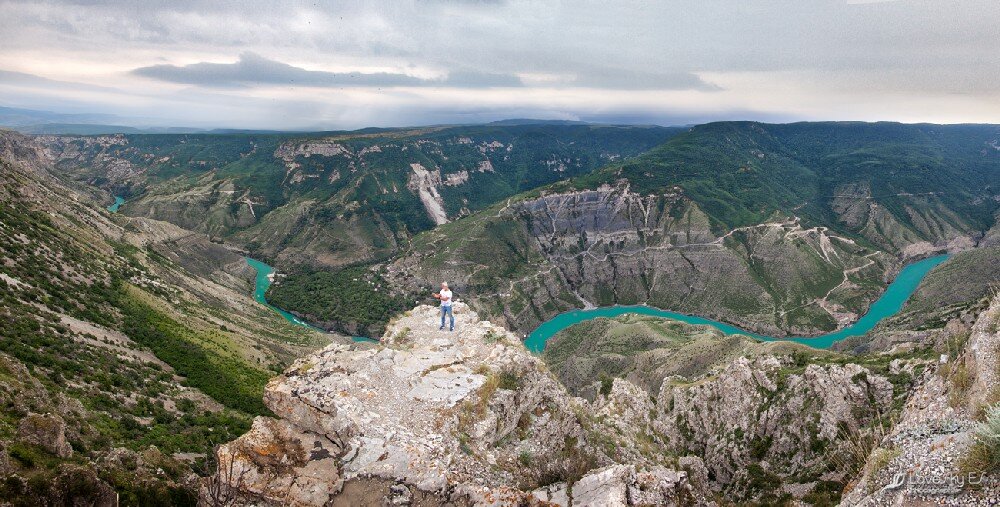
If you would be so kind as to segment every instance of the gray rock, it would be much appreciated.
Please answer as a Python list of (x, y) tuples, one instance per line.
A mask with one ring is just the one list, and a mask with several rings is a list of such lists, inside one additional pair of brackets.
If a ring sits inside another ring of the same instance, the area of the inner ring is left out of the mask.
[(73, 452), (72, 448), (66, 437), (66, 425), (61, 416), (54, 414), (30, 414), (20, 420), (18, 424), (18, 439), (27, 443), (40, 446), (52, 454), (62, 458), (72, 457)]
[[(697, 503), (684, 473), (655, 466), (663, 458), (644, 454), (636, 431), (620, 432), (622, 426), (649, 416), (650, 397), (630, 382), (616, 382), (612, 395), (594, 405), (569, 395), (539, 359), (528, 352), (516, 337), (480, 318), (463, 304), (455, 304), (456, 332), (439, 331), (438, 309), (420, 305), (390, 324), (380, 346), (362, 349), (346, 345), (334, 345), (298, 361), (266, 387), (265, 402), (280, 420), (258, 418), (249, 433), (219, 448), (220, 472), (202, 489), (203, 500), (214, 491), (228, 491), (251, 502), (280, 505), (322, 505), (342, 495), (362, 494), (366, 484), (388, 484), (380, 494), (387, 504), (405, 505), (408, 490), (412, 503), (429, 494), (481, 505), (511, 505), (542, 500), (562, 505), (578, 505), (572, 483), (592, 470), (620, 464), (624, 475), (606, 485), (594, 478), (582, 483), (591, 496), (644, 499), (674, 498), (687, 504)], [(642, 392), (639, 404), (632, 398)]]
[(590, 473), (575, 484), (572, 491), (572, 506), (577, 507), (622, 507), (634, 505), (653, 505), (662, 506), (685, 505), (694, 502), (687, 479), (686, 472), (667, 469), (663, 467), (653, 467), (644, 471), (637, 471), (633, 466), (615, 465)]

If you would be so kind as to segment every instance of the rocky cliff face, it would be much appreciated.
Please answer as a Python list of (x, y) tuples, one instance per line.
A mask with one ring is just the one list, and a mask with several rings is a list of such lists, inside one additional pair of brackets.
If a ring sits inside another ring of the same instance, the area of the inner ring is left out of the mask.
[(400, 279), (455, 280), (476, 298), (478, 309), (491, 316), (503, 316), (511, 327), (526, 333), (554, 314), (574, 308), (622, 304), (642, 304), (717, 318), (760, 333), (806, 335), (835, 329), (859, 318), (901, 265), (887, 253), (873, 250), (823, 227), (806, 228), (794, 217), (775, 216), (772, 221), (718, 233), (699, 206), (680, 192), (643, 196), (624, 185), (589, 191), (548, 195), (511, 204), (480, 218), (483, 224), (461, 225), (462, 242), (453, 241), (451, 228), (445, 227), (429, 232), (413, 254), (395, 264)]
[[(998, 295), (979, 316), (970, 330), (956, 325), (947, 331), (952, 353), (943, 355), (940, 363), (928, 369), (903, 410), (898, 424), (872, 450), (860, 475), (844, 497), (843, 505), (851, 506), (906, 505), (994, 505), (1000, 496), (1000, 442), (994, 438), (990, 447), (977, 449), (977, 443), (982, 442), (981, 427), (990, 407), (997, 410), (1000, 399), (1000, 299)], [(985, 459), (976, 459), (976, 450), (985, 453)], [(1000, 424), (999, 416), (993, 424)]]
[(445, 224), (417, 239), (398, 269), (422, 282), (457, 279), (484, 315), (505, 319), (508, 326), (526, 333), (551, 316), (570, 309), (613, 304), (640, 304), (708, 316), (768, 335), (810, 335), (834, 330), (858, 319), (905, 262), (944, 251), (958, 252), (992, 244), (997, 224), (996, 184), (1000, 161), (990, 144), (996, 139), (996, 127), (931, 127), (890, 124), (818, 124), (768, 125), (750, 122), (726, 122), (697, 126), (643, 155), (543, 189), (474, 215), (463, 224)]
[[(388, 330), (381, 346), (333, 346), (299, 361), (268, 385), (265, 402), (280, 419), (257, 418), (251, 432), (219, 450), (220, 473), (204, 489), (204, 498), (221, 495), (269, 505), (319, 505), (352, 499), (360, 491), (403, 504), (420, 499), (423, 505), (516, 505), (545, 501), (560, 505), (686, 505), (706, 502), (704, 476), (695, 479), (667, 454), (643, 445), (633, 430), (619, 434), (584, 400), (571, 397), (546, 368), (509, 333), (488, 323), (459, 303), (456, 309), (456, 332), (438, 331), (438, 309), (422, 305), (398, 319)], [(687, 468), (701, 471), (699, 460), (689, 459)]]
[(290, 135), (161, 135), (39, 136), (50, 160), (68, 176), (130, 199), (122, 213), (167, 221), (190, 230), (228, 239), (280, 263), (338, 266), (390, 256), (402, 248), (413, 234), (482, 208), (515, 193), (594, 169), (610, 161), (636, 155), (662, 142), (680, 129), (655, 127), (525, 126), (434, 127), (373, 132)]
[(432, 504), (516, 505), (545, 500), (560, 505), (680, 505), (708, 503), (715, 498), (767, 501), (797, 497), (818, 499), (844, 483), (849, 470), (830, 462), (830, 457), (846, 451), (845, 435), (868, 435), (898, 399), (893, 382), (856, 364), (800, 364), (788, 356), (761, 355), (753, 359), (739, 358), (719, 373), (690, 382), (668, 377), (654, 396), (633, 383), (617, 378), (590, 401), (571, 396), (540, 360), (528, 353), (514, 336), (458, 305), (456, 332), (439, 331), (438, 309), (423, 305), (395, 320), (379, 345), (335, 345), (301, 360), (267, 386), (265, 402), (279, 419), (258, 418), (250, 432), (219, 450), (220, 473), (207, 485), (202, 495), (220, 494), (269, 505), (320, 505), (361, 492), (391, 501), (419, 498)]
[(690, 453), (703, 458), (714, 481), (727, 495), (745, 500), (764, 498), (779, 499), (786, 495), (801, 497), (822, 490), (829, 483), (844, 484), (852, 471), (843, 465), (849, 461), (850, 440), (878, 433), (889, 422), (895, 387), (889, 380), (857, 364), (835, 365), (812, 364), (796, 368), (787, 357), (761, 356), (753, 360), (739, 358), (715, 378), (689, 384), (666, 380), (658, 398), (658, 413), (653, 423), (676, 452)]

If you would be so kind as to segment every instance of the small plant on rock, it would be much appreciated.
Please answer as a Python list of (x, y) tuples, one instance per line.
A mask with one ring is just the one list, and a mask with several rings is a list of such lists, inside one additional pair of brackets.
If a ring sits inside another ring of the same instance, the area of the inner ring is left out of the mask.
[(498, 374), (498, 386), (500, 389), (511, 390), (518, 390), (521, 386), (521, 381), (518, 375), (512, 371), (508, 370), (504, 370)]
[(532, 461), (532, 454), (527, 451), (522, 451), (519, 455), (518, 459), (521, 465), (527, 467), (531, 465)]
[(504, 334), (493, 329), (489, 329), (483, 337), (484, 343), (491, 344), (504, 343), (506, 342), (506, 338)]
[(1000, 471), (1000, 402), (987, 409), (985, 419), (977, 428), (974, 435), (975, 441), (969, 448), (968, 452), (961, 462), (961, 466), (964, 471), (970, 472), (987, 473)]

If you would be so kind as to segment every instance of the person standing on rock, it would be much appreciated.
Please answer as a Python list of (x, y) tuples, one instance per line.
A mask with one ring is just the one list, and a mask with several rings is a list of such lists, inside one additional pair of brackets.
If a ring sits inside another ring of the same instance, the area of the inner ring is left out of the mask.
[(449, 288), (447, 282), (441, 282), (441, 291), (432, 295), (441, 301), (441, 325), (438, 330), (443, 330), (445, 326), (446, 316), (450, 318), (450, 324), (449, 331), (454, 331), (455, 320), (453, 314), (452, 307), (453, 297), (452, 292)]

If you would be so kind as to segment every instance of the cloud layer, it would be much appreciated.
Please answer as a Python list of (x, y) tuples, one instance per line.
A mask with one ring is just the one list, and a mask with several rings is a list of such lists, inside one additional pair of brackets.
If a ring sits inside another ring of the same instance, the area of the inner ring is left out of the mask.
[(342, 2), (232, 2), (91, 0), (78, 2), (8, 0), (0, 3), (0, 105), (160, 118), (163, 123), (260, 128), (326, 128), (490, 120), (513, 116), (684, 123), (726, 118), (779, 120), (830, 119), (1000, 122), (1000, 60), (993, 55), (1000, 44), (1000, 3), (986, 0), (810, 1), (703, 0), (598, 2), (549, 0)]
[(379, 72), (368, 73), (358, 72), (340, 73), (308, 70), (265, 58), (250, 52), (244, 52), (235, 63), (198, 63), (182, 66), (163, 64), (137, 68), (131, 72), (136, 75), (177, 83), (216, 87), (236, 87), (262, 85), (300, 86), (311, 87), (399, 87), (422, 86), (466, 87), (512, 87), (523, 86), (518, 76), (468, 71), (455, 72), (442, 79), (426, 79), (399, 73)]

